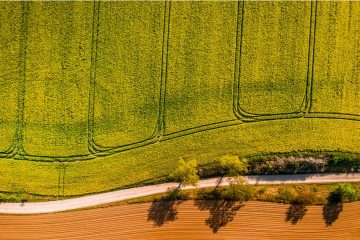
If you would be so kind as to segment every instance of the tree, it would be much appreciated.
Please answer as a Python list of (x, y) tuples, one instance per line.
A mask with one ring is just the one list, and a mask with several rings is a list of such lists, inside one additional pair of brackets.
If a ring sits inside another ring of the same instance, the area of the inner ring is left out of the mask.
[(230, 176), (238, 176), (240, 175), (248, 172), (247, 165), (247, 159), (240, 159), (239, 156), (238, 156), (224, 155), (226, 156), (222, 156), (220, 160), (220, 164), (222, 168), (223, 172), (223, 175)]
[(192, 160), (186, 161), (182, 159), (178, 162), (177, 168), (174, 171), (170, 176), (170, 177), (176, 181), (180, 182), (179, 188), (182, 185), (189, 185), (196, 186), (197, 182), (199, 181), (199, 177), (197, 173), (197, 164), (196, 160)]
[(328, 199), (331, 202), (341, 202), (345, 199), (350, 200), (348, 201), (353, 201), (359, 198), (359, 193), (349, 184), (344, 183), (344, 184), (338, 184), (334, 191), (331, 192)]
[(222, 191), (222, 198), (229, 201), (237, 201), (241, 203), (249, 200), (254, 196), (255, 192), (254, 186), (246, 184), (246, 180), (240, 177), (237, 177), (235, 181), (230, 182), (229, 187), (228, 187)]
[(222, 175), (218, 182), (217, 187), (216, 185), (215, 190), (222, 182), (224, 176), (238, 176), (244, 173), (248, 173), (247, 164), (247, 160), (245, 159), (241, 159), (237, 156), (225, 155), (220, 158), (220, 163)]
[(295, 196), (294, 192), (288, 189), (279, 188), (278, 191), (277, 196), (276, 194), (275, 199), (277, 202), (286, 203), (292, 203), (294, 201), (295, 197)]

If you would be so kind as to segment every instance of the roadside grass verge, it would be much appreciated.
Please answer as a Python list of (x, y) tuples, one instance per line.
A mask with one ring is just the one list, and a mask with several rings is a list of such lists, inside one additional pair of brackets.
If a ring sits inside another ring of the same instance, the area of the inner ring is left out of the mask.
[[(337, 183), (335, 184), (299, 184), (269, 185), (253, 186), (254, 193), (249, 200), (289, 204), (293, 202), (297, 197), (306, 196), (312, 196), (306, 204), (313, 205), (323, 205), (327, 203), (329, 194), (340, 184)], [(204, 188), (200, 190), (200, 189), (185, 190), (183, 191), (187, 198), (193, 200), (200, 199), (207, 195), (209, 200), (217, 200), (212, 198), (210, 193), (215, 189), (213, 188)], [(136, 198), (116, 203), (114, 204), (135, 204), (154, 201), (158, 201), (162, 199), (166, 198), (168, 193), (164, 193), (138, 198)], [(360, 190), (360, 183), (346, 183), (352, 186), (352, 188), (359, 192)], [(230, 187), (218, 187), (218, 192), (224, 191)], [(360, 197), (359, 197), (353, 201), (359, 201)], [(343, 202), (349, 202), (351, 201), (345, 200)], [(286, 197), (290, 195), (292, 197)]]
[[(300, 198), (306, 198), (309, 205), (323, 205), (327, 203), (331, 192), (335, 190), (339, 183), (333, 183), (331, 184), (294, 184), (272, 185), (243, 185), (250, 187), (253, 193), (248, 200), (270, 202), (290, 204)], [(136, 204), (155, 201), (188, 200), (204, 199), (211, 200), (215, 200), (218, 198), (223, 198), (219, 195), (214, 196), (214, 187), (200, 189), (182, 190), (177, 194), (172, 194), (175, 190), (170, 191), (163, 193), (136, 198), (96, 206), (83, 209), (87, 209), (111, 206), (122, 204)], [(50, 201), (66, 199), (70, 197), (64, 197), (46, 196), (23, 193), (6, 193), (2, 192), (0, 195), (0, 202), (29, 202)], [(356, 182), (346, 183), (352, 187), (355, 191), (360, 192), (360, 183)], [(216, 192), (220, 193), (227, 190), (229, 187), (222, 186), (217, 188)], [(352, 201), (359, 201), (360, 197), (359, 196)], [(346, 198), (343, 202), (349, 202)]]

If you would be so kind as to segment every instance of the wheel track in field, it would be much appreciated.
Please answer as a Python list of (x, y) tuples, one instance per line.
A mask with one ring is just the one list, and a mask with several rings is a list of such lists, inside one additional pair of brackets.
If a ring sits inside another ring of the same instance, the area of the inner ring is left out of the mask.
[(10, 147), (5, 151), (0, 153), (0, 158), (8, 157), (12, 157), (17, 154), (24, 152), (23, 147), (22, 141), (23, 137), (23, 131), (24, 119), (23, 119), (25, 88), (26, 68), (26, 58), (27, 38), (28, 20), (29, 6), (27, 2), (21, 2), (22, 11), (22, 15), (20, 25), (20, 40), (19, 63), (19, 75), (18, 90), (17, 95), (18, 101), (16, 117), (16, 130), (14, 138)]
[(307, 110), (309, 106), (308, 106), (311, 99), (312, 74), (313, 62), (313, 56), (315, 33), (316, 7), (317, 6), (316, 2), (311, 2), (310, 17), (309, 22), (310, 26), (308, 50), (308, 66), (304, 97), (301, 105), (298, 110), (293, 112), (272, 114), (263, 114), (251, 113), (246, 111), (242, 108), (240, 103), (241, 101), (241, 79), (240, 75), (241, 69), (242, 43), (243, 37), (244, 21), (245, 3), (243, 2), (238, 4), (238, 17), (236, 53), (234, 75), (234, 104), (233, 102), (234, 113), (239, 119), (245, 122), (254, 121), (262, 121), (280, 119), (285, 119), (298, 118), (303, 117)]
[(167, 71), (167, 56), (169, 23), (170, 13), (170, 2), (165, 2), (164, 5), (163, 33), (162, 52), (161, 74), (160, 79), (160, 91), (157, 124), (153, 134), (149, 138), (136, 142), (118, 146), (114, 147), (106, 147), (96, 143), (94, 139), (94, 109), (96, 70), (97, 47), (98, 45), (97, 41), (99, 30), (99, 22), (100, 14), (99, 10), (100, 6), (100, 1), (94, 7), (94, 14), (93, 33), (94, 33), (93, 40), (92, 69), (91, 80), (90, 84), (89, 109), (89, 129), (88, 142), (89, 150), (92, 154), (101, 156), (102, 155), (108, 155), (114, 152), (126, 151), (127, 150), (147, 145), (153, 143), (157, 141), (156, 139), (162, 136), (165, 123), (164, 124), (165, 98), (166, 83)]
[(315, 40), (316, 38), (315, 33), (316, 35), (316, 15), (318, 10), (317, 9), (317, 4), (316, 6), (314, 23), (315, 27), (313, 43), (312, 60), (312, 65), (311, 74), (312, 74), (310, 87), (309, 88), (309, 93), (308, 102), (307, 113), (304, 117), (313, 118), (321, 118), (336, 119), (349, 120), (360, 121), (360, 115), (358, 114), (345, 113), (329, 112), (318, 112), (312, 111), (313, 92), (314, 80), (314, 71), (316, 48)]
[(256, 114), (248, 113), (242, 110), (240, 104), (240, 74), (242, 37), (244, 6), (244, 2), (238, 2), (236, 43), (234, 73), (233, 107), (234, 115), (237, 119), (208, 124), (166, 134), (165, 133), (166, 90), (168, 59), (168, 49), (170, 29), (170, 2), (165, 2), (164, 7), (163, 41), (162, 48), (162, 58), (160, 84), (159, 109), (156, 129), (150, 138), (137, 142), (114, 147), (106, 147), (98, 145), (94, 141), (94, 109), (96, 66), (100, 11), (100, 2), (94, 2), (93, 19), (91, 65), (89, 91), (88, 128), (88, 144), (89, 154), (65, 156), (48, 156), (32, 155), (26, 154), (22, 146), (22, 131), (24, 123), (23, 116), (24, 106), (25, 82), (26, 46), (27, 26), (29, 7), (29, 3), (22, 3), (23, 9), (23, 14), (21, 26), (21, 49), (20, 53), (21, 65), (21, 79), (19, 83), (19, 90), (16, 137), (11, 147), (6, 151), (0, 153), (0, 158), (10, 158), (17, 160), (63, 162), (82, 161), (94, 159), (145, 146), (161, 141), (165, 141), (192, 134), (225, 127), (253, 122), (271, 121), (283, 119), (302, 118), (315, 118), (338, 119), (360, 121), (360, 115), (352, 114), (311, 112), (312, 102), (315, 44), (317, 2), (312, 2), (311, 7), (310, 32), (309, 36), (308, 67), (306, 85), (306, 91), (303, 102), (299, 110), (290, 113), (268, 114)]
[(96, 71), (97, 49), (98, 44), (97, 43), (98, 39), (99, 25), (99, 14), (100, 2), (95, 2), (94, 0), (93, 7), (92, 39), (91, 56), (90, 81), (89, 86), (89, 98), (88, 103), (89, 101), (88, 112), (88, 149), (90, 153), (92, 153), (96, 152), (96, 146), (93, 145), (94, 125), (94, 111), (95, 87)]

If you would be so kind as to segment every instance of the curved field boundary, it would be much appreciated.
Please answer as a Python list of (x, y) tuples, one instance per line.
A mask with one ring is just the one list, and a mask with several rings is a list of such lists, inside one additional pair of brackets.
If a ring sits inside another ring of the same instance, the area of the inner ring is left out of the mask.
[[(164, 24), (163, 39), (161, 83), (159, 106), (158, 125), (152, 137), (145, 140), (116, 147), (105, 147), (95, 143), (93, 139), (93, 130), (94, 126), (93, 113), (93, 97), (90, 97), (89, 125), (89, 149), (91, 153), (97, 156), (105, 156), (129, 150), (140, 147), (159, 142), (159, 141), (168, 140), (182, 136), (217, 128), (240, 124), (239, 120), (232, 120), (210, 124), (204, 125), (167, 134), (164, 134), (165, 126), (166, 96), (166, 85), (168, 61), (168, 43), (170, 24), (171, 2), (166, 2), (165, 5)], [(89, 92), (94, 93), (95, 75), (96, 69), (96, 46), (93, 51), (93, 60), (94, 66), (92, 70), (92, 80), (90, 84), (92, 90)], [(98, 30), (98, 17), (94, 17), (94, 36), (95, 40)], [(100, 10), (94, 10), (94, 16), (98, 16)], [(95, 46), (97, 45), (96, 40), (93, 41)]]
[(21, 28), (21, 37), (20, 41), (21, 45), (21, 49), (20, 60), (22, 64), (21, 69), (21, 78), (19, 83), (18, 102), (18, 111), (17, 122), (16, 145), (16, 149), (17, 154), (24, 154), (23, 143), (23, 136), (24, 114), (24, 108), (25, 86), (25, 79), (26, 77), (25, 72), (26, 66), (27, 36), (28, 22), (29, 8), (29, 4), (24, 2), (23, 4), (22, 2), (23, 10)]
[[(312, 111), (312, 104), (313, 96), (312, 98), (313, 88), (313, 76), (312, 79), (311, 83), (309, 87), (309, 98), (308, 102), (307, 113), (304, 117), (315, 118), (319, 118), (338, 119), (347, 120), (360, 121), (360, 115), (358, 114), (343, 113), (331, 112), (320, 112)], [(315, 20), (315, 26), (314, 39), (312, 55), (312, 76), (314, 75), (314, 71), (316, 47), (315, 41), (316, 25), (316, 17)], [(316, 11), (317, 13), (317, 9), (316, 7)]]
[(92, 41), (91, 64), (90, 74), (89, 93), (88, 119), (88, 147), (90, 152), (96, 152), (96, 146), (93, 145), (94, 125), (94, 116), (93, 118), (94, 110), (94, 106), (95, 88), (96, 68), (97, 46), (99, 22), (99, 12), (100, 2), (94, 2), (93, 5), (93, 20)]
[(118, 146), (114, 147), (106, 147), (96, 143), (94, 139), (94, 103), (95, 95), (96, 73), (96, 68), (97, 50), (98, 42), (97, 40), (99, 32), (99, 21), (100, 15), (99, 11), (101, 2), (94, 2), (94, 10), (93, 33), (93, 41), (92, 62), (91, 75), (90, 86), (89, 107), (88, 140), (89, 151), (94, 154), (98, 153), (98, 154), (102, 155), (102, 152), (115, 152), (122, 151), (146, 145), (155, 142), (157, 138), (163, 134), (164, 123), (165, 99), (166, 78), (167, 74), (167, 54), (169, 31), (170, 7), (170, 2), (165, 2), (164, 5), (163, 36), (162, 49), (162, 60), (161, 67), (160, 86), (160, 90), (157, 125), (153, 133), (149, 138), (136, 142)]
[(328, 113), (318, 112), (311, 112), (304, 117), (309, 118), (319, 118), (336, 119), (349, 120), (356, 121), (360, 121), (360, 115), (354, 114), (336, 113), (332, 113), (326, 112)]
[(157, 127), (152, 137), (139, 142), (123, 145), (116, 147), (105, 147), (97, 145), (93, 139), (94, 117), (93, 119), (94, 103), (94, 90), (96, 74), (97, 39), (98, 31), (100, 2), (94, 2), (93, 19), (93, 28), (91, 61), (89, 105), (88, 120), (88, 142), (89, 154), (69, 156), (51, 156), (53, 157), (44, 156), (30, 155), (25, 153), (22, 147), (23, 114), (25, 86), (24, 87), (26, 46), (27, 16), (29, 9), (29, 3), (22, 2), (23, 14), (21, 26), (22, 31), (21, 38), (21, 49), (20, 58), (23, 66), (22, 68), (18, 102), (17, 129), (13, 145), (7, 151), (0, 153), (0, 158), (10, 158), (16, 160), (64, 162), (80, 161), (89, 160), (145, 146), (159, 142), (210, 130), (251, 122), (271, 121), (273, 120), (299, 118), (301, 117), (308, 118), (340, 119), (358, 121), (360, 120), (360, 115), (353, 114), (331, 113), (323, 113), (311, 112), (313, 80), (315, 43), (316, 23), (317, 2), (312, 2), (311, 5), (310, 35), (309, 42), (308, 62), (309, 66), (306, 92), (302, 106), (298, 111), (291, 113), (259, 115), (243, 112), (240, 106), (240, 100), (239, 92), (240, 84), (241, 44), (241, 39), (243, 22), (244, 2), (238, 2), (237, 25), (236, 48), (234, 74), (233, 109), (237, 120), (232, 120), (199, 126), (168, 134), (164, 134), (165, 123), (164, 118), (166, 109), (166, 84), (168, 61), (168, 44), (171, 6), (171, 2), (165, 2), (165, 6), (162, 54), (161, 85), (159, 100), (159, 110)]
[(18, 98), (17, 115), (16, 132), (13, 141), (12, 145), (5, 151), (0, 153), (0, 158), (7, 157), (12, 157), (17, 154), (24, 154), (22, 142), (23, 134), (23, 129), (24, 119), (23, 121), (25, 86), (25, 76), (26, 60), (25, 62), (26, 54), (27, 30), (28, 18), (29, 6), (27, 2), (21, 2), (22, 10), (22, 14), (20, 32), (20, 49), (19, 58), (20, 62), (19, 66), (20, 70), (20, 80), (18, 84)]
[[(10, 144), (9, 148), (2, 152), (0, 152), (0, 158), (11, 158), (16, 155), (17, 149), (17, 143), (16, 138), (17, 140), (17, 134), (16, 134), (15, 133), (14, 139), (12, 141), (11, 146)], [(17, 130), (16, 132), (17, 133)]]
[[(161, 58), (156, 60), (156, 79), (152, 79), (156, 82), (156, 94), (150, 97), (161, 98), (158, 100), (152, 101), (154, 109), (152, 109), (151, 126), (146, 127), (146, 131), (141, 131), (141, 132), (150, 134), (144, 134), (140, 137), (132, 136), (133, 140), (123, 142), (120, 138), (116, 137), (118, 134), (112, 135), (116, 138), (114, 147), (112, 142), (99, 144), (96, 139), (97, 133), (96, 135), (97, 123), (95, 118), (94, 120), (94, 102), (91, 103), (91, 101), (97, 101), (98, 95), (95, 96), (95, 91), (101, 87), (100, 82), (107, 83), (95, 75), (99, 75), (98, 67), (100, 63), (96, 61), (101, 51), (101, 45), (97, 46), (99, 41), (101, 44), (101, 36), (107, 33), (101, 33), (101, 22), (106, 21), (109, 13), (107, 10), (100, 10), (106, 8), (103, 3), (97, 3), (95, 11), (94, 26), (93, 32), (94, 32), (93, 50), (92, 73), (93, 77), (91, 80), (92, 96), (90, 96), (90, 102), (91, 110), (89, 113), (89, 119), (93, 122), (89, 124), (89, 133), (93, 136), (90, 136), (89, 141), (90, 150), (93, 152), (100, 152), (121, 147), (126, 148), (131, 145), (140, 145), (147, 144), (158, 135), (158, 125), (160, 114), (162, 100), (161, 99), (162, 95), (161, 91), (162, 89), (161, 85), (164, 81), (163, 76), (163, 69), (164, 65), (163, 61), (167, 58), (163, 56), (166, 54), (166, 40), (167, 36), (166, 32), (167, 28), (166, 26), (167, 20), (167, 11), (169, 4), (164, 2), (156, 6), (161, 8), (157, 11), (159, 14), (155, 21), (161, 25), (156, 31), (158, 38), (160, 44), (157, 44), (159, 52), (156, 56)], [(122, 26), (118, 24), (115, 27), (121, 30)], [(114, 97), (111, 103), (118, 102)], [(145, 126), (149, 124), (142, 122), (141, 126)], [(129, 122), (125, 121), (124, 124), (126, 127)], [(132, 108), (129, 104), (125, 109)], [(138, 89), (136, 91), (140, 91), (145, 89)], [(116, 143), (117, 140), (123, 143)], [(123, 81), (121, 80), (116, 82), (120, 83)], [(151, 9), (155, 10), (152, 5)], [(152, 20), (146, 19), (147, 22)], [(124, 36), (119, 37), (124, 39)], [(98, 47), (100, 52), (98, 54)], [(133, 101), (132, 103), (136, 105)]]
[[(315, 54), (316, 46), (315, 48), (316, 29), (317, 1), (311, 2), (310, 34), (309, 39), (308, 64), (308, 68), (306, 84), (306, 91), (303, 102), (299, 110), (294, 112), (275, 114), (255, 114), (244, 111), (240, 105), (241, 100), (240, 95), (240, 74), (242, 38), (244, 7), (244, 3), (239, 3), (238, 18), (237, 47), (235, 64), (234, 83), (234, 113), (242, 122), (257, 121), (263, 121), (279, 119), (287, 119), (303, 117), (308, 118), (319, 118), (338, 119), (360, 121), (360, 115), (356, 114), (351, 114), (331, 112), (315, 112), (311, 111), (312, 107), (313, 80), (314, 70)], [(235, 70), (239, 68), (239, 72)]]
[(235, 62), (234, 85), (234, 114), (241, 120), (245, 122), (252, 121), (260, 121), (278, 119), (284, 119), (302, 117), (306, 111), (308, 107), (311, 96), (312, 76), (313, 55), (315, 35), (315, 30), (316, 12), (317, 2), (311, 2), (311, 12), (309, 21), (310, 25), (309, 43), (308, 50), (308, 67), (306, 83), (306, 91), (304, 94), (304, 99), (302, 104), (299, 109), (293, 112), (273, 114), (256, 114), (247, 112), (241, 108), (241, 98), (240, 93), (241, 83), (240, 76), (242, 49), (242, 45), (243, 33), (245, 4), (242, 1), (241, 5), (239, 2), (238, 19), (237, 42), (236, 58)]
[[(179, 186), (179, 183), (167, 183), (115, 191), (111, 192), (103, 193), (65, 200), (42, 202), (27, 203), (23, 204), (15, 203), (2, 203), (0, 206), (0, 214), (35, 214), (65, 211), (96, 206), (99, 205), (141, 197), (166, 192), (170, 188), (175, 188)], [(244, 177), (248, 184), (256, 185), (273, 184), (315, 183), (353, 182), (360, 182), (360, 173), (356, 173), (354, 174), (309, 174), (287, 175), (257, 175)], [(199, 181), (197, 188), (213, 187), (218, 185), (220, 178), (213, 178)], [(225, 178), (220, 185), (226, 187), (233, 178)], [(59, 182), (62, 181), (63, 169), (60, 168)], [(196, 189), (192, 186), (186, 186), (181, 189)], [(62, 191), (60, 184), (58, 191)]]
[[(256, 121), (251, 121), (241, 122), (238, 120), (230, 121), (226, 121), (209, 125), (206, 125), (189, 129), (185, 131), (181, 131), (158, 137), (160, 138), (153, 139), (149, 141), (131, 145), (115, 149), (110, 149), (106, 151), (98, 152), (92, 154), (62, 157), (47, 157), (43, 156), (23, 155), (16, 155), (4, 154), (2, 157), (0, 154), (0, 158), (9, 158), (14, 160), (25, 161), (53, 162), (55, 163), (62, 162), (62, 163), (80, 161), (86, 161), (102, 157), (110, 156), (115, 154), (142, 147), (170, 140), (177, 138), (194, 134), (228, 127), (243, 124), (257, 123), (264, 122), (276, 121), (281, 119), (259, 119)], [(317, 116), (313, 116), (313, 114), (309, 114), (303, 118), (313, 118), (338, 119), (354, 121), (352, 118), (348, 118), (342, 117), (334, 118), (333, 116), (323, 117), (323, 115)], [(286, 118), (282, 120), (291, 119), (290, 117)]]
[[(159, 103), (159, 110), (157, 127), (153, 134), (150, 138), (137, 142), (114, 147), (105, 147), (95, 143), (93, 136), (94, 122), (93, 117), (94, 109), (93, 102), (94, 96), (89, 98), (89, 151), (96, 156), (105, 156), (152, 144), (157, 142), (191, 134), (208, 130), (239, 124), (241, 123), (236, 120), (232, 120), (220, 122), (204, 125), (182, 130), (177, 132), (173, 132), (168, 134), (164, 134), (165, 130), (166, 94), (166, 84), (168, 63), (168, 49), (170, 29), (171, 2), (165, 2), (164, 26), (163, 35), (162, 64), (161, 81), (161, 85)], [(94, 37), (93, 44), (97, 47), (97, 40), (100, 2), (98, 3), (96, 11), (94, 8)], [(94, 47), (93, 53), (94, 57), (92, 57), (93, 64), (92, 73), (92, 79), (90, 84), (91, 88), (91, 94), (94, 94), (94, 90), (96, 69), (96, 47)]]
[(237, 120), (232, 111), (233, 85), (233, 74), (235, 43), (236, 38), (237, 2), (211, 3), (187, 3), (172, 3), (171, 8), (169, 47), (168, 76), (167, 81), (165, 118), (166, 126), (165, 135), (177, 133), (187, 134), (195, 128), (202, 128), (223, 122)]
[[(124, 151), (154, 143), (164, 140), (168, 140), (179, 137), (195, 133), (209, 130), (224, 127), (240, 124), (241, 122), (258, 121), (264, 121), (280, 119), (288, 119), (301, 117), (332, 118), (339, 118), (344, 119), (355, 120), (358, 118), (350, 118), (345, 114), (326, 114), (318, 113), (316, 116), (309, 113), (311, 108), (312, 93), (313, 81), (315, 41), (317, 2), (312, 2), (311, 5), (310, 26), (308, 60), (308, 68), (306, 84), (306, 91), (302, 105), (298, 111), (289, 113), (261, 115), (259, 115), (243, 112), (238, 104), (239, 112), (235, 109), (234, 114), (242, 121), (232, 120), (199, 126), (164, 135), (163, 132), (165, 124), (164, 118), (166, 107), (166, 100), (165, 96), (166, 88), (167, 62), (167, 58), (170, 16), (170, 1), (169, 3), (166, 16), (168, 20), (164, 20), (163, 63), (163, 68), (161, 80), (161, 86), (160, 108), (158, 122), (158, 134), (154, 133), (154, 137), (143, 141), (112, 148), (108, 148), (96, 149), (99, 151), (94, 153), (96, 156), (104, 156)], [(241, 59), (241, 44), (244, 6), (243, 2), (238, 2), (238, 27), (235, 62), (234, 75), (234, 105), (240, 103), (239, 94), (240, 84), (239, 73), (236, 69), (240, 69)], [(359, 115), (355, 115), (356, 117), (360, 117)]]
[[(64, 194), (60, 192), (59, 197), (68, 196), (77, 196), (158, 183), (164, 181), (174, 167), (178, 159), (196, 159), (200, 165), (206, 167), (216, 163), (220, 156), (228, 154), (237, 155), (253, 158), (260, 155), (265, 157), (290, 153), (297, 155), (311, 154), (319, 155), (334, 155), (333, 152), (350, 157), (356, 157), (359, 149), (359, 122), (351, 121), (301, 118), (289, 120), (275, 120), (271, 122), (257, 122), (220, 128), (180, 137), (174, 140), (166, 141), (104, 157), (100, 157), (86, 161), (64, 162), (54, 161), (50, 162), (42, 161), (22, 161), (4, 158), (0, 160), (0, 173), (1, 191), (10, 193), (16, 191), (28, 194), (58, 196), (58, 188), (65, 190)], [(63, 167), (65, 168), (65, 175), (58, 170)], [(66, 180), (59, 183), (59, 177)], [(291, 129), (290, 134), (286, 129)]]

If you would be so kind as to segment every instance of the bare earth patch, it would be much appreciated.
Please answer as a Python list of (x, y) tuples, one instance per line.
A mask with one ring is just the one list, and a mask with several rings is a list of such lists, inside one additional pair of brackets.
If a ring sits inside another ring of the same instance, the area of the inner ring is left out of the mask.
[(25, 216), (0, 216), (0, 239), (104, 239), (234, 239), (314, 239), (341, 239), (354, 240), (360, 238), (360, 202), (343, 204), (341, 208), (329, 206), (306, 206), (298, 211), (298, 207), (291, 207), (290, 205), (258, 202), (249, 202), (240, 207), (230, 204), (210, 202), (204, 207), (191, 201), (187, 201), (171, 206), (171, 218), (165, 208), (157, 208), (151, 203), (123, 205), (80, 211), (41, 215)]

